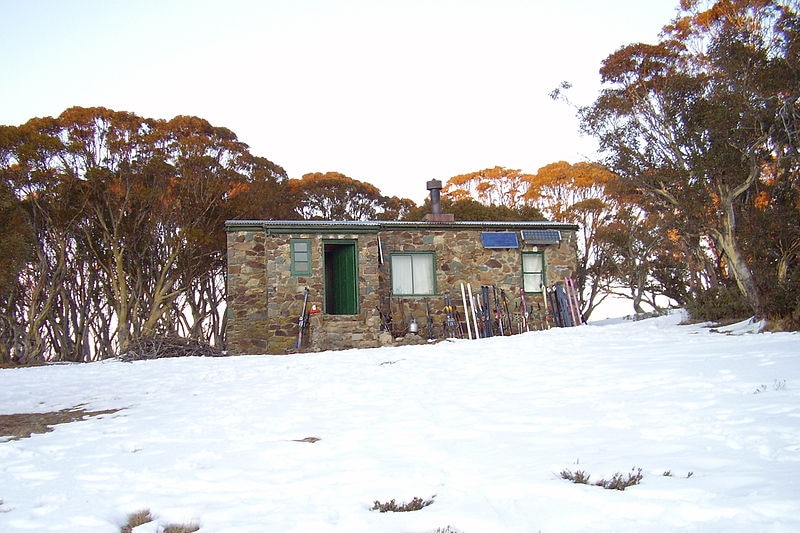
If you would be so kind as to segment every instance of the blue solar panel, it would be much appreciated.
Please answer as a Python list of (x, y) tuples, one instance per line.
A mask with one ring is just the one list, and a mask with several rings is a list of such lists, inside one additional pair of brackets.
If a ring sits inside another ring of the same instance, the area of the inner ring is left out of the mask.
[(560, 231), (556, 230), (522, 230), (521, 232), (523, 240), (525, 244), (539, 245), (556, 244), (560, 243), (561, 239)]
[(484, 248), (519, 248), (519, 242), (517, 234), (514, 232), (482, 232), (481, 237)]

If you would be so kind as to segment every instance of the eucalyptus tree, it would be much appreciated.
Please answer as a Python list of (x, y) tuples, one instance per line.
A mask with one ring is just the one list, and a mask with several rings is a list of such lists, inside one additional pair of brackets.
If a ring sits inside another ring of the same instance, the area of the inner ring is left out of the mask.
[[(169, 121), (144, 118), (131, 113), (106, 109), (75, 107), (56, 117), (35, 118), (20, 126), (3, 128), (0, 140), (0, 172), (31, 221), (33, 250), (16, 277), (15, 305), (3, 308), (4, 322), (14, 325), (16, 338), (7, 352), (21, 362), (43, 359), (88, 360), (109, 357), (143, 336), (180, 334), (224, 344), (223, 332), (225, 235), (223, 221), (280, 203), (282, 184), (286, 178), (284, 170), (264, 158), (254, 157), (234, 133), (195, 117), (176, 117)], [(265, 192), (273, 196), (269, 201), (261, 197)]]
[[(581, 111), (583, 129), (598, 138), (607, 166), (645, 191), (662, 210), (680, 216), (682, 229), (706, 236), (711, 250), (718, 250), (724, 261), (724, 274), (729, 274), (752, 309), (759, 316), (793, 313), (791, 307), (780, 310), (771, 306), (769, 288), (783, 278), (796, 279), (798, 268), (798, 210), (791, 200), (797, 198), (800, 127), (800, 76), (797, 3), (760, 0), (683, 1), (676, 20), (666, 26), (657, 45), (630, 44), (608, 56), (600, 71), (605, 86), (595, 103)], [(743, 224), (780, 203), (785, 217), (772, 229), (780, 238), (780, 246), (770, 250), (770, 239), (754, 234), (752, 225)], [(759, 256), (772, 257), (772, 264), (757, 264)]]
[(400, 218), (410, 209), (413, 203), (405, 199), (384, 196), (377, 187), (369, 183), (351, 178), (338, 172), (317, 172), (305, 174), (299, 179), (288, 180), (288, 199), (295, 207), (295, 217), (303, 219), (350, 220), (372, 220), (381, 218), (386, 219), (392, 216)]

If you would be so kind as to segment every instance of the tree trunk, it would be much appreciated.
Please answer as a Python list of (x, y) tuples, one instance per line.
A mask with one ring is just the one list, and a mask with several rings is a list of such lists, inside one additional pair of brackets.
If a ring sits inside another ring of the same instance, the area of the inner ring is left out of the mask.
[(785, 282), (788, 278), (789, 269), (792, 263), (800, 253), (800, 239), (795, 239), (788, 248), (782, 252), (777, 268), (777, 280), (780, 282)]
[(721, 198), (724, 215), (721, 219), (722, 228), (710, 230), (727, 260), (728, 269), (734, 278), (740, 291), (753, 311), (756, 318), (763, 318), (764, 312), (763, 302), (753, 274), (740, 248), (735, 235), (736, 222), (732, 195)]

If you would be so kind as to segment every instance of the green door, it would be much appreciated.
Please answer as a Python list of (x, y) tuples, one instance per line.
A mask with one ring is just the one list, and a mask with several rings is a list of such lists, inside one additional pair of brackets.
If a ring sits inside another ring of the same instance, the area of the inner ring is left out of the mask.
[(356, 247), (356, 243), (325, 243), (326, 296), (325, 309), (328, 314), (358, 314), (358, 297)]

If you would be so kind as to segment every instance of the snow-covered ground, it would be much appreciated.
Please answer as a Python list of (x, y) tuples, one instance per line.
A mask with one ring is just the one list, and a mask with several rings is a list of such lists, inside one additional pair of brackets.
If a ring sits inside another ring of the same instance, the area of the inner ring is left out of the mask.
[[(800, 335), (785, 333), (747, 334), (747, 326), (716, 333), (703, 326), (679, 326), (679, 314), (637, 322), (613, 322), (492, 339), (447, 341), (435, 345), (295, 355), (100, 363), (0, 370), (0, 413), (45, 412), (85, 404), (86, 410), (122, 409), (116, 413), (58, 426), (51, 432), (0, 444), (0, 532), (117, 532), (131, 512), (149, 508), (159, 521), (135, 529), (135, 533), (154, 532), (167, 523), (197, 522), (201, 532), (365, 532), (432, 533), (440, 529), (467, 533), (608, 531), (641, 532), (800, 532)], [(563, 469), (584, 471), (596, 480), (635, 469), (642, 468), (643, 482), (622, 492), (568, 482), (558, 475)], [(415, 497), (433, 498), (433, 504), (416, 512), (384, 513), (370, 510), (375, 500), (407, 502)]]

